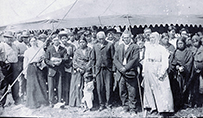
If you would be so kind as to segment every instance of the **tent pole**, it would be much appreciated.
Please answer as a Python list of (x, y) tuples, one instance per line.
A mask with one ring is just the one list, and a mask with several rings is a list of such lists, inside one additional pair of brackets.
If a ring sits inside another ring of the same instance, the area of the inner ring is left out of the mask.
[(99, 22), (101, 26), (103, 26), (101, 21), (100, 16), (98, 16)]
[(127, 15), (127, 19), (128, 25), (129, 27), (131, 25), (129, 17), (129, 15)]

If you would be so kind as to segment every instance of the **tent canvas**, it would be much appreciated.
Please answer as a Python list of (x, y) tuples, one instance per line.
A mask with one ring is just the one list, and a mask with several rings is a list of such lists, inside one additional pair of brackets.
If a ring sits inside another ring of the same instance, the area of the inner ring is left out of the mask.
[(23, 23), (15, 24), (7, 27), (11, 29), (16, 29), (20, 30), (25, 29), (48, 29), (59, 28), (82, 27), (86, 27), (94, 25), (98, 26), (127, 25), (147, 25), (174, 24), (203, 25), (203, 2), (200, 0), (192, 0), (194, 1), (188, 0), (152, 0), (92, 0), (86, 1), (80, 0), (76, 0), (75, 4), (60, 9), (55, 11), (29, 20)]

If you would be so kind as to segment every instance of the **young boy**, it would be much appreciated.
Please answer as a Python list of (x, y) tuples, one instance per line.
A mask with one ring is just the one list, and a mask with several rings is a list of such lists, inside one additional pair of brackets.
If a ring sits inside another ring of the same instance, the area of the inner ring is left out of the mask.
[(93, 106), (93, 102), (94, 96), (93, 97), (94, 83), (92, 74), (86, 73), (84, 75), (84, 85), (83, 94), (82, 103), (84, 104), (85, 110), (82, 112), (91, 111)]

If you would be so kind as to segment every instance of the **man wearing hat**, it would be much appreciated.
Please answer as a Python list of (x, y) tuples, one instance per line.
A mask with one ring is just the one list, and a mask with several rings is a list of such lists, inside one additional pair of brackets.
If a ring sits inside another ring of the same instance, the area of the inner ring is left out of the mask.
[(106, 108), (104, 107), (111, 108), (112, 104), (111, 95), (112, 97), (113, 87), (113, 62), (114, 50), (114, 46), (113, 44), (106, 41), (105, 39), (106, 37), (104, 32), (102, 31), (101, 31), (97, 33), (97, 38), (98, 42), (93, 48), (93, 55), (94, 67), (93, 72), (94, 77), (96, 77), (96, 86), (98, 94), (100, 109), (99, 107), (99, 111), (100, 111)]
[[(68, 32), (68, 39), (69, 37), (68, 43), (73, 44), (77, 49), (79, 46), (78, 41), (76, 39), (76, 35), (72, 32)], [(79, 35), (78, 33), (77, 35)]]
[(23, 31), (21, 36), (20, 37), (26, 45), (28, 47), (30, 47), (29, 40), (30, 42), (30, 33), (27, 31)]
[(62, 85), (63, 89), (62, 92), (63, 90), (62, 94), (63, 93), (62, 97), (66, 104), (67, 106), (69, 103), (69, 96), (70, 88), (71, 74), (73, 69), (72, 66), (72, 61), (74, 53), (76, 49), (76, 47), (72, 44), (68, 43), (68, 32), (64, 31), (60, 31), (58, 35), (62, 43), (61, 46), (63, 46), (67, 51), (68, 56), (68, 60), (66, 61), (64, 67), (65, 65), (65, 76), (63, 81), (62, 79)]
[(45, 48), (45, 44), (47, 37), (47, 35), (43, 33), (39, 35), (38, 38), (38, 42), (37, 40), (38, 46), (38, 47), (42, 47)]
[[(24, 41), (24, 37), (19, 33), (19, 35), (18, 33), (16, 38), (18, 39), (15, 41), (14, 42), (15, 46), (16, 45), (18, 52), (18, 63), (17, 61), (18, 68), (16, 68), (16, 71), (19, 75), (23, 69), (24, 51), (25, 52), (28, 48), (28, 46), (24, 43), (23, 39)], [(23, 74), (19, 77), (18, 82), (19, 80), (19, 94), (21, 98), (22, 101), (25, 100), (26, 90), (26, 80)]]
[(89, 35), (90, 39), (90, 42), (88, 42), (88, 47), (93, 48), (94, 44), (95, 46), (98, 41), (96, 36), (97, 32), (96, 30), (91, 30)]
[(114, 28), (116, 31), (114, 36), (117, 42), (118, 40), (119, 42), (120, 36), (121, 38), (122, 33), (120, 29), (120, 27), (114, 27)]
[(175, 35), (176, 35), (176, 27), (171, 25), (171, 26), (168, 27), (169, 43), (171, 43), (176, 49), (176, 43), (177, 39)]
[[(45, 63), (47, 64), (48, 68), (48, 85), (49, 97), (49, 101), (50, 107), (53, 107), (54, 105), (55, 100), (54, 93), (54, 85), (56, 85), (57, 95), (57, 100), (59, 104), (59, 106), (63, 104), (60, 103), (64, 102), (62, 100), (62, 81), (65, 76), (65, 71), (64, 67), (65, 63), (68, 59), (67, 51), (64, 47), (60, 46), (60, 43), (58, 38), (57, 37), (52, 40), (53, 44), (54, 45), (51, 45), (47, 48), (46, 53)], [(57, 105), (58, 107), (58, 104)]]
[(132, 39), (132, 35), (130, 31), (126, 30), (125, 30), (122, 35), (123, 42), (120, 46), (119, 44), (119, 48), (116, 48), (113, 62), (117, 70), (116, 72), (115, 81), (115, 85), (113, 86), (119, 86), (119, 92), (120, 98), (122, 102), (122, 106), (124, 111), (126, 112), (128, 111), (133, 112), (137, 112), (136, 110), (136, 106), (139, 98), (137, 93), (138, 89), (137, 82), (137, 71), (136, 69), (138, 65), (139, 59), (139, 50), (137, 45), (133, 43)]
[(116, 32), (116, 30), (112, 28), (110, 29), (109, 29), (105, 32), (107, 32), (106, 42), (107, 41), (114, 44), (116, 41), (116, 40), (114, 36)]
[[(8, 31), (6, 32), (5, 32), (3, 36), (4, 38), (4, 42), (0, 43), (0, 64), (1, 70), (3, 73), (5, 77), (1, 82), (0, 80), (0, 86), (1, 90), (0, 91), (1, 95), (0, 96), (2, 100), (0, 102), (0, 107), (4, 107), (4, 105), (6, 101), (6, 97), (5, 95), (3, 99), (2, 97), (4, 93), (5, 94), (8, 88), (9, 84), (11, 85), (17, 77), (19, 73), (16, 73), (15, 69), (18, 68), (17, 61), (18, 63), (18, 53), (17, 48), (13, 42), (13, 36), (12, 32)], [(19, 94), (19, 85), (18, 81), (11, 87), (11, 91), (14, 102), (15, 100), (14, 104), (16, 104), (16, 105), (20, 103)]]

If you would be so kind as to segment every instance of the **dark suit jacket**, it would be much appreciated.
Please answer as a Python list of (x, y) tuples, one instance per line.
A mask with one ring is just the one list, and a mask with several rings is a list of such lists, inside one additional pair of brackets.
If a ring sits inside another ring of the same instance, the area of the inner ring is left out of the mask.
[[(119, 81), (122, 74), (125, 75), (127, 73), (132, 73), (136, 75), (137, 74), (136, 67), (139, 61), (139, 49), (137, 45), (135, 44), (130, 44), (130, 45), (125, 52), (124, 48), (124, 44), (122, 44), (118, 46), (120, 47), (115, 51), (114, 60), (113, 62), (117, 70), (115, 79), (118, 81)], [(122, 67), (125, 67), (126, 68), (126, 72), (125, 73), (121, 73), (121, 71), (120, 71)], [(126, 58), (126, 65), (123, 65), (123, 62), (125, 56)]]
[[(59, 46), (58, 52), (57, 53), (53, 45), (51, 45), (47, 48), (46, 53), (45, 63), (48, 65), (49, 69), (48, 76), (54, 76), (58, 70), (59, 71), (64, 72), (64, 65), (66, 64), (64, 64), (68, 59), (67, 50), (63, 47)], [(62, 61), (60, 65), (58, 66), (54, 66), (53, 68), (53, 64), (51, 60), (49, 60), (53, 57), (63, 58), (62, 59)]]
[(97, 75), (99, 72), (101, 67), (103, 67), (107, 68), (111, 71), (112, 71), (113, 63), (114, 49), (114, 45), (112, 43), (108, 43), (107, 41), (105, 42), (103, 47), (102, 48), (100, 43), (97, 43), (93, 48), (93, 54), (92, 52), (93, 58), (93, 63), (95, 68), (93, 69), (93, 73)]

